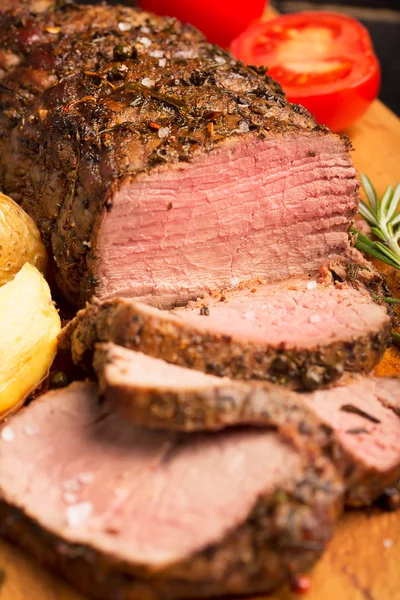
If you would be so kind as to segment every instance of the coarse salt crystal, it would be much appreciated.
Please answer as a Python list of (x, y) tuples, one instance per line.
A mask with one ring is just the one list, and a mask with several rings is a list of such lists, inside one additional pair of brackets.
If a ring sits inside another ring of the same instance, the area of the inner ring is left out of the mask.
[(142, 44), (142, 45), (146, 47), (150, 47), (152, 45), (152, 41), (149, 38), (145, 37), (141, 37), (140, 39), (139, 37), (137, 41)]
[(125, 22), (121, 22), (117, 24), (120, 31), (125, 32), (125, 31), (129, 31), (132, 29), (132, 25), (129, 23)]
[(157, 58), (163, 58), (164, 56), (164, 52), (160, 50), (155, 50), (149, 53), (150, 57)]
[(79, 498), (78, 497), (77, 495), (70, 492), (64, 492), (62, 497), (65, 503), (68, 504), (75, 504), (77, 503)]
[(161, 127), (158, 131), (158, 137), (162, 139), (168, 136), (170, 132), (170, 131), (169, 127)]
[(87, 472), (83, 473), (78, 476), (78, 481), (83, 484), (89, 484), (93, 482), (94, 478), (94, 474), (91, 472)]
[(270, 311), (274, 309), (274, 306), (272, 304), (268, 303), (261, 306), (261, 308), (262, 310), (266, 310)]
[(393, 540), (387, 538), (383, 540), (383, 546), (387, 549), (391, 548), (393, 545)]
[(146, 33), (150, 33), (150, 28), (146, 26), (143, 26), (140, 28), (141, 32)]
[(159, 61), (159, 65), (162, 69), (163, 68), (166, 66), (166, 62), (167, 62), (165, 58), (161, 58)]
[(317, 282), (315, 281), (312, 281), (308, 282), (306, 287), (310, 290), (316, 288), (317, 286)]
[(15, 434), (13, 430), (10, 426), (6, 426), (2, 429), (1, 434), (1, 439), (6, 442), (10, 442), (14, 441), (15, 437)]
[(255, 312), (253, 311), (247, 311), (244, 315), (245, 318), (249, 320), (254, 320), (255, 316)]
[(175, 53), (175, 57), (178, 58), (188, 59), (196, 57), (194, 55), (194, 54), (193, 50), (180, 50)]
[(79, 491), (80, 487), (80, 485), (79, 481), (75, 478), (76, 479), (71, 479), (64, 482), (63, 482), (62, 486), (64, 490), (71, 492), (75, 492)]
[(129, 491), (123, 488), (117, 488), (115, 489), (114, 490), (114, 496), (117, 498), (122, 500), (128, 497), (129, 495)]
[(233, 288), (237, 287), (239, 285), (240, 281), (238, 277), (232, 277), (230, 281), (230, 286)]
[(32, 425), (26, 425), (24, 428), (24, 433), (28, 436), (33, 436), (38, 434), (39, 430), (40, 429), (36, 426)]
[(314, 315), (315, 314), (311, 315), (309, 320), (311, 324), (312, 323), (317, 323), (321, 321), (321, 319), (319, 315), (316, 314)]
[(239, 131), (244, 132), (248, 132), (249, 130), (249, 126), (247, 122), (248, 121), (242, 120), (239, 124), (239, 128), (238, 126)]
[(215, 62), (216, 62), (221, 65), (226, 63), (226, 62), (225, 58), (224, 58), (220, 56), (216, 56), (215, 58)]
[(73, 528), (78, 527), (84, 523), (91, 515), (93, 511), (93, 507), (91, 502), (82, 502), (68, 507), (66, 511), (66, 517), (68, 525)]
[(153, 83), (150, 79), (151, 78), (144, 78), (141, 82), (143, 86), (148, 87), (148, 88), (152, 87)]

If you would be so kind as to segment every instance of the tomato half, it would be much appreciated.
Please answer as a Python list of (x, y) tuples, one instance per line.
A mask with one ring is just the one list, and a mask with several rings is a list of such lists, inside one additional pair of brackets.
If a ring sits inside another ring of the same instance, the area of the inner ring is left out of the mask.
[(162, 15), (174, 16), (182, 21), (190, 23), (204, 33), (209, 41), (220, 45), (227, 48), (231, 41), (253, 21), (260, 18), (266, 5), (266, 0), (250, 0), (246, 2), (239, 0), (139, 0), (140, 6), (147, 11)]
[(251, 64), (268, 66), (268, 73), (281, 84), (289, 100), (303, 105), (314, 114), (318, 122), (328, 125), (333, 131), (343, 131), (361, 116), (378, 94), (380, 83), (380, 69), (369, 34), (365, 27), (355, 19), (334, 13), (322, 12), (306, 12), (287, 15), (273, 20), (255, 24), (232, 42), (231, 49), (235, 57)]

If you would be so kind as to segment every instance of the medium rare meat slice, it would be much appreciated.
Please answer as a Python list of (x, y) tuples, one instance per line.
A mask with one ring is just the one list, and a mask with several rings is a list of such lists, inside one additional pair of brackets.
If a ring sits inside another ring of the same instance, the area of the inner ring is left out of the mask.
[(333, 428), (335, 445), (334, 450), (343, 450), (349, 460), (348, 482), (350, 503), (354, 506), (362, 506), (374, 500), (387, 488), (395, 484), (400, 479), (400, 419), (388, 406), (387, 400), (389, 388), (392, 400), (400, 404), (400, 380), (393, 379), (366, 377), (358, 377), (351, 383), (326, 390), (318, 390), (311, 394), (303, 395), (306, 404), (323, 423)]
[(101, 393), (113, 409), (137, 425), (153, 428), (190, 432), (203, 431), (218, 431), (230, 426), (253, 425), (278, 429), (294, 443), (299, 443), (299, 438), (307, 437), (320, 446), (325, 446), (330, 429), (313, 416), (313, 412), (307, 409), (300, 395), (286, 391), (283, 387), (268, 383), (235, 381), (225, 377), (218, 377), (169, 363), (159, 359), (112, 344), (97, 344), (93, 362)]
[(309, 567), (322, 551), (342, 506), (342, 485), (331, 465), (306, 445), (301, 453), (287, 444), (276, 432), (244, 429), (209, 435), (181, 435), (138, 428), (108, 410), (100, 403), (95, 386), (88, 384), (73, 384), (70, 388), (48, 394), (21, 411), (0, 430), (0, 533), (19, 543), (87, 594), (103, 600), (158, 600), (267, 592), (295, 573)]
[(400, 419), (387, 407), (388, 399), (399, 408), (400, 402), (400, 380), (368, 377), (357, 377), (340, 386), (307, 394), (297, 394), (277, 385), (268, 383), (234, 381), (183, 368), (112, 344), (104, 344), (97, 347), (94, 363), (100, 384), (100, 388), (110, 406), (137, 424), (155, 428), (192, 431), (217, 430), (225, 427), (245, 425), (279, 427), (286, 425), (288, 436), (305, 436), (314, 440), (329, 453), (338, 469), (343, 473), (347, 487), (347, 504), (354, 506), (363, 506), (371, 503), (400, 478)]
[(0, 11), (0, 186), (26, 209), (37, 223), (55, 261), (59, 285), (68, 299), (78, 304), (91, 297), (130, 296), (166, 309), (209, 291), (225, 289), (253, 276), (272, 281), (303, 273), (314, 273), (331, 255), (343, 253), (349, 248), (348, 227), (358, 208), (358, 183), (349, 152), (349, 141), (322, 128), (303, 107), (288, 104), (278, 84), (265, 75), (265, 69), (244, 66), (222, 50), (207, 43), (199, 32), (174, 20), (149, 15), (127, 7), (63, 5), (35, 16), (22, 7), (19, 15)]
[(94, 302), (78, 314), (62, 334), (61, 347), (71, 350), (76, 364), (91, 358), (94, 343), (109, 341), (174, 363), (221, 376), (246, 379), (253, 378), (271, 380), (300, 389), (313, 389), (340, 377), (344, 371), (370, 372), (380, 360), (390, 338), (391, 321), (386, 306), (376, 303), (364, 287), (344, 282), (335, 284), (330, 280), (302, 277), (274, 284), (251, 283), (229, 292), (212, 294), (173, 312), (161, 311), (130, 300), (117, 299), (101, 302)]

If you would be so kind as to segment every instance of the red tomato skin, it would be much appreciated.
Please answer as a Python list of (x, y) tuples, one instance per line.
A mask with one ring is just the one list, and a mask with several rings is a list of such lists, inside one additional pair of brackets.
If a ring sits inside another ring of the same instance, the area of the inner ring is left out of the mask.
[[(321, 12), (315, 13), (303, 13), (287, 15), (273, 20), (255, 24), (233, 41), (231, 45), (231, 51), (235, 57), (251, 64), (260, 65), (260, 61), (252, 55), (252, 40), (261, 35), (267, 36), (269, 26), (278, 25), (285, 27), (286, 23), (295, 27), (296, 19), (304, 26), (304, 20), (308, 19), (312, 24), (314, 15), (316, 20), (323, 19), (335, 21), (339, 28), (341, 24), (345, 27), (352, 26), (360, 38), (360, 55), (359, 60), (368, 66), (367, 72), (357, 81), (349, 81), (343, 80), (342, 84), (332, 85), (325, 84), (318, 89), (317, 85), (298, 87), (280, 82), (290, 102), (303, 105), (314, 115), (319, 123), (326, 125), (334, 131), (341, 132), (347, 129), (366, 112), (372, 102), (378, 95), (381, 79), (380, 65), (374, 52), (369, 33), (363, 25), (350, 17), (332, 13)], [(264, 62), (268, 63), (268, 57), (264, 56)], [(274, 69), (271, 69), (271, 76), (274, 77)]]
[(139, 0), (140, 8), (161, 15), (173, 16), (184, 22), (190, 23), (204, 33), (209, 41), (224, 47), (228, 47), (231, 41), (255, 20), (261, 17), (268, 0), (249, 0), (245, 2), (241, 0)]
[(326, 125), (334, 132), (342, 132), (346, 130), (359, 119), (363, 116), (377, 96), (380, 88), (381, 75), (378, 60), (371, 75), (359, 84), (347, 89), (340, 90), (329, 94), (324, 94), (307, 97), (287, 91), (287, 96), (289, 101), (296, 104), (301, 104), (307, 108), (315, 117), (318, 123)]

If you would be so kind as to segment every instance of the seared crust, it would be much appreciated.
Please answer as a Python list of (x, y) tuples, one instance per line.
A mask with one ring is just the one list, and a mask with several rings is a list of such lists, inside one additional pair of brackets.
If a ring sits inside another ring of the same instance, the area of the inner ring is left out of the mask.
[[(122, 349), (114, 344), (97, 344), (93, 362), (94, 369), (98, 378), (100, 391), (112, 408), (137, 425), (151, 428), (191, 432), (212, 430), (217, 431), (232, 426), (241, 426), (250, 425), (277, 430), (291, 443), (301, 448), (305, 441), (320, 448), (326, 448), (330, 443), (331, 429), (321, 423), (304, 403), (300, 394), (293, 393), (280, 386), (264, 382), (251, 381), (247, 382), (225, 379), (197, 390), (175, 389), (153, 386), (129, 386), (110, 377), (106, 367), (113, 362)], [(122, 357), (120, 364), (122, 370), (125, 366)], [(154, 365), (154, 378), (157, 378), (156, 365)]]
[(75, 364), (85, 364), (90, 370), (95, 342), (111, 342), (180, 365), (220, 376), (226, 376), (236, 379), (256, 379), (273, 381), (300, 390), (310, 390), (326, 385), (340, 378), (345, 371), (368, 373), (376, 366), (388, 345), (391, 328), (389, 319), (376, 331), (369, 331), (356, 336), (350, 341), (339, 341), (309, 348), (271, 346), (250, 341), (232, 340), (230, 336), (212, 332), (202, 331), (172, 314), (158, 311), (126, 299), (115, 299), (102, 302), (95, 300), (79, 313), (60, 334), (60, 349), (71, 353)]
[[(80, 306), (96, 292), (96, 235), (104, 209), (110, 210), (112, 193), (121, 182), (156, 168), (191, 160), (197, 155), (244, 137), (262, 137), (290, 132), (312, 136), (335, 135), (319, 125), (304, 108), (287, 102), (279, 85), (265, 74), (265, 69), (245, 66), (217, 47), (209, 44), (199, 32), (172, 19), (157, 17), (122, 6), (82, 6), (60, 2), (60, 7), (32, 15), (25, 4), (0, 15), (0, 185), (34, 218), (54, 256), (60, 287), (67, 298)], [(349, 142), (336, 136), (344, 151), (349, 148)], [(164, 137), (157, 134), (160, 126), (170, 133)], [(45, 9), (47, 0), (34, 3)], [(163, 67), (160, 56), (167, 58)]]

